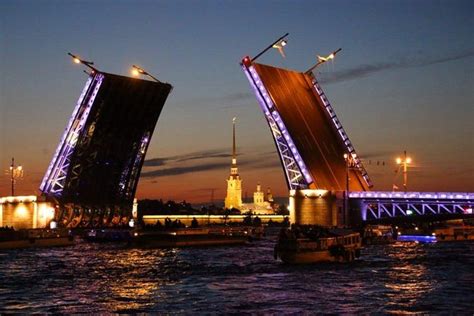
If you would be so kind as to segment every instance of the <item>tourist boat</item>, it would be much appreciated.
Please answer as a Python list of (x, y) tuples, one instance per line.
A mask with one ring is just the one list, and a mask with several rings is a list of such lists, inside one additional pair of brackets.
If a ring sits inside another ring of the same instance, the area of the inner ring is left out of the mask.
[(474, 240), (474, 226), (470, 225), (465, 225), (461, 226), (450, 226), (445, 228), (441, 228), (435, 229), (434, 233), (437, 242), (459, 241), (463, 241)]
[(382, 245), (394, 243), (396, 242), (396, 233), (391, 226), (383, 225), (367, 225), (363, 231), (362, 240), (363, 245)]
[(180, 228), (158, 229), (139, 229), (132, 231), (131, 237), (130, 241), (132, 245), (140, 247), (168, 248), (179, 247), (202, 246), (211, 246), (232, 245), (245, 244), (249, 239), (249, 232), (247, 228), (243, 227), (229, 227), (212, 226), (201, 228)]
[(47, 247), (68, 246), (74, 244), (74, 239), (68, 230), (62, 229), (27, 229), (23, 230), (0, 231), (0, 249), (14, 249), (40, 247)]
[(275, 259), (278, 258), (285, 263), (296, 264), (301, 264), (325, 262), (351, 262), (360, 256), (361, 242), (361, 238), (359, 233), (340, 229), (327, 230), (326, 236), (313, 238), (307, 237), (295, 238), (289, 230), (290, 235), (280, 234), (274, 253)]

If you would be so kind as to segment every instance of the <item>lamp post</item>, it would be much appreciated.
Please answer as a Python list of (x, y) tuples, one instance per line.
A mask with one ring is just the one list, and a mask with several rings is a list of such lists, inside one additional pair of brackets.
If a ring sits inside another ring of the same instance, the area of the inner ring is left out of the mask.
[(91, 69), (92, 73), (98, 72), (98, 71), (95, 67), (91, 66), (95, 64), (94, 63), (90, 61), (87, 61), (82, 59), (76, 55), (73, 54), (69, 52), (67, 54), (72, 57), (74, 63), (78, 64), (82, 64)]
[(404, 157), (402, 158), (398, 157), (396, 160), (397, 165), (399, 165), (403, 167), (403, 175), (404, 181), (403, 185), (405, 194), (407, 191), (407, 187), (408, 169), (408, 165), (411, 164), (412, 160), (410, 157), (407, 157), (407, 153), (408, 152), (404, 151)]
[(15, 194), (15, 185), (16, 179), (23, 177), (23, 168), (20, 164), (20, 166), (15, 166), (14, 159), (15, 158), (12, 158), (10, 167), (11, 183), (11, 195), (14, 196)]
[(132, 65), (132, 67), (131, 71), (133, 76), (137, 77), (140, 75), (145, 75), (151, 78), (155, 81), (160, 83), (162, 82), (155, 77), (146, 71), (142, 68), (138, 66), (134, 65)]
[(288, 33), (285, 34), (272, 43), (250, 60), (250, 63), (254, 61), (259, 57), (265, 53), (267, 51), (272, 48), (275, 48), (279, 50), (282, 55), (285, 55), (281, 53), (284, 46), (286, 46), (287, 42), (287, 41), (285, 38), (290, 34)]
[(351, 161), (351, 157), (349, 154), (345, 153), (344, 155), (344, 159), (346, 164), (346, 189), (344, 193), (344, 208), (343, 221), (345, 225), (346, 223), (346, 213), (348, 213), (349, 203), (349, 180), (350, 182), (349, 172)]
[(328, 56), (324, 57), (318, 55), (317, 58), (318, 58), (318, 62), (313, 66), (305, 72), (305, 74), (309, 74), (316, 68), (320, 65), (330, 60), (333, 60), (338, 52), (342, 50), (342, 48), (340, 48), (334, 51), (330, 54)]

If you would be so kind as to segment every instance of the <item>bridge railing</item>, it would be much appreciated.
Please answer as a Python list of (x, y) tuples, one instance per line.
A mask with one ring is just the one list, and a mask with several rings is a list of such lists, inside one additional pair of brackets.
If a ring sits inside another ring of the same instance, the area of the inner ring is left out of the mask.
[(344, 144), (354, 163), (355, 169), (359, 170), (364, 180), (369, 188), (373, 186), (368, 174), (358, 156), (351, 142), (337, 116), (329, 101), (314, 75), (311, 75), (312, 83), (315, 91), (321, 100), (327, 112), (328, 117), (332, 121), (335, 128), (340, 135), (341, 139)]
[(86, 121), (97, 94), (104, 78), (104, 74), (98, 73), (89, 77), (76, 105), (76, 106), (63, 134), (60, 142), (40, 186), (40, 190), (45, 194), (55, 196), (60, 195), (63, 190), (65, 181), (69, 168), (70, 160), (79, 139), (79, 135), (84, 127)]
[(473, 214), (474, 197), (474, 193), (460, 192), (399, 192), (377, 191), (369, 192), (349, 192), (349, 198), (354, 202), (358, 202), (363, 220), (380, 219), (393, 217), (417, 215), (432, 215), (455, 214)]
[(287, 180), (288, 185), (290, 189), (303, 189), (308, 188), (310, 184), (314, 182), (289, 133), (277, 110), (274, 105), (272, 100), (254, 66), (248, 66), (242, 65), (245, 74), (255, 92), (258, 101), (268, 123), (270, 128), (282, 162)]
[(474, 193), (464, 192), (403, 192), (381, 191), (353, 191), (349, 193), (349, 198), (378, 198), (385, 199), (389, 198), (394, 199), (431, 199), (454, 200), (474, 200)]

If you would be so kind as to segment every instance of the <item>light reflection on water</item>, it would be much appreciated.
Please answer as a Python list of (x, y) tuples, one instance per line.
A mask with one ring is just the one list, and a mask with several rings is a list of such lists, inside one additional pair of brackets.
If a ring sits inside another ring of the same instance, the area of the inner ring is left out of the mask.
[(114, 312), (221, 313), (330, 313), (382, 313), (471, 312), (474, 299), (474, 243), (456, 243), (432, 244), (400, 243), (384, 246), (374, 246), (364, 249), (362, 260), (350, 265), (330, 264), (303, 266), (289, 266), (273, 260), (273, 237), (242, 247), (155, 250), (129, 249), (123, 245), (81, 243), (72, 247), (57, 249), (38, 249), (0, 252), (0, 312), (35, 312), (66, 313)]

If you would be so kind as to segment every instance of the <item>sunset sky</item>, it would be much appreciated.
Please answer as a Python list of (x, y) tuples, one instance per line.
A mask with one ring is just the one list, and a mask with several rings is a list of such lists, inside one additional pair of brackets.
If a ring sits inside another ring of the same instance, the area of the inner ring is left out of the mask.
[(362, 157), (377, 190), (390, 190), (394, 181), (401, 187), (401, 177), (395, 178), (395, 158), (406, 150), (415, 162), (409, 172), (409, 189), (415, 191), (474, 191), (474, 1), (468, 1), (210, 1), (45, 1), (2, 0), (0, 4), (0, 153), (0, 196), (9, 195), (9, 177), (6, 173), (12, 156), (26, 169), (24, 179), (17, 184), (18, 194), (38, 194), (38, 187), (70, 116), (86, 78), (81, 66), (73, 64), (65, 53), (69, 51), (94, 62), (101, 71), (128, 75), (131, 64), (137, 64), (174, 87), (157, 124), (142, 173), (137, 194), (138, 198), (161, 198), (202, 202), (210, 200), (212, 189), (216, 201), (224, 198), (230, 163), (233, 117), (237, 117), (238, 162), (245, 192), (251, 197), (258, 181), (265, 188), (270, 186), (276, 196), (288, 195), (283, 173), (268, 126), (239, 64), (244, 55), (254, 55), (284, 33), (290, 33), (284, 59), (273, 49), (261, 57), (258, 62), (304, 71), (315, 63), (317, 54), (323, 55), (341, 47), (336, 60), (321, 67), (316, 74), (358, 153)]

